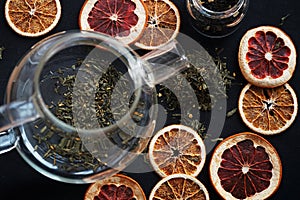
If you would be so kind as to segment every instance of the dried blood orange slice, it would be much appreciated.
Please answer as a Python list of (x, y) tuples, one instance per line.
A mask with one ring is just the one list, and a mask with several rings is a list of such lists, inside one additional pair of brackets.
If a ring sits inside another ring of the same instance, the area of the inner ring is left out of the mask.
[(45, 34), (52, 30), (58, 23), (61, 16), (61, 5), (59, 0), (34, 0), (36, 1), (30, 0), (7, 0), (5, 6), (5, 17), (9, 25), (14, 31), (23, 36), (34, 37), (40, 36)]
[(282, 166), (280, 158), (275, 148), (266, 140), (262, 137), (253, 133), (246, 132), (242, 133), (236, 134), (224, 139), (216, 148), (213, 153), (209, 169), (211, 181), (217, 192), (225, 199), (265, 199), (272, 195), (278, 188), (280, 184), (282, 176)]
[(177, 173), (188, 174), (186, 175), (196, 176), (200, 173), (204, 165), (206, 157), (206, 152), (204, 144), (202, 139), (197, 132), (190, 128), (186, 126), (178, 124), (165, 127), (156, 133), (154, 137), (151, 140), (149, 146), (149, 156), (150, 162), (155, 171), (162, 177)]
[(135, 44), (137, 47), (150, 50), (159, 48), (167, 43), (172, 40), (175, 39), (179, 32), (180, 26), (180, 15), (178, 9), (175, 4), (168, 0), (143, 0), (146, 6), (148, 13), (148, 21), (147, 26), (141, 37)]
[(139, 200), (146, 200), (146, 198), (144, 192), (140, 186), (136, 181), (129, 177), (121, 174), (116, 174), (112, 176), (95, 182), (95, 183), (91, 184), (87, 190), (84, 197), (84, 200)]
[(243, 74), (247, 81), (257, 86), (264, 87), (275, 87), (283, 84), (287, 82), (292, 76), (295, 69), (296, 63), (296, 50), (294, 45), (290, 37), (284, 32), (280, 29), (275, 27), (269, 26), (259, 26), (261, 27), (254, 28), (250, 30), (245, 33), (240, 42), (238, 57), (240, 67)]
[(294, 91), (289, 84), (285, 84), (274, 88), (263, 88), (248, 84), (242, 89), (239, 99), (238, 108), (242, 119), (249, 128), (256, 132), (267, 135), (277, 134), (282, 132), (286, 130), (294, 121), (296, 117), (298, 109), (297, 97)]
[(149, 197), (149, 200), (171, 200), (180, 199), (184, 200), (188, 199), (189, 200), (209, 200), (209, 194), (205, 186), (197, 179), (195, 177), (184, 174), (174, 174), (165, 177), (156, 184), (152, 190)]
[(137, 40), (141, 35), (146, 25), (147, 19), (147, 14), (146, 9), (144, 5), (141, 0), (86, 0), (81, 9), (79, 17), (79, 26), (81, 30), (90, 30), (103, 33), (114, 37), (120, 41), (125, 44), (129, 44)]

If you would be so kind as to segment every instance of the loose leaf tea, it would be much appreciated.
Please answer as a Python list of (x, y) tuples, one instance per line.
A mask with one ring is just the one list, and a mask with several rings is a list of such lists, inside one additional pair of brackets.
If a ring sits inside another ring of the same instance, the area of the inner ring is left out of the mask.
[[(85, 68), (81, 67), (80, 70), (81, 75), (80, 79), (75, 75), (69, 75), (63, 78), (59, 76), (53, 78), (57, 79), (56, 85), (54, 90), (65, 98), (57, 102), (52, 102), (51, 109), (57, 117), (68, 124), (82, 128), (88, 129), (93, 128), (97, 128), (99, 122), (99, 127), (104, 127), (112, 125), (116, 120), (125, 115), (128, 110), (129, 105), (122, 105), (128, 109), (119, 109), (118, 116), (116, 110), (112, 111), (111, 112), (112, 94), (117, 91), (114, 89), (116, 82), (124, 88), (130, 88), (128, 80), (120, 78), (123, 75), (112, 66), (109, 66), (104, 73), (100, 72), (104, 69), (98, 68), (98, 66), (92, 63), (85, 63)], [(120, 95), (119, 98), (130, 96), (128, 89), (123, 91), (118, 91)], [(85, 96), (96, 96), (91, 102), (96, 104), (91, 104)], [(97, 123), (96, 127), (93, 127), (91, 116), (96, 118)], [(97, 72), (101, 73), (101, 76), (98, 80)], [(95, 109), (95, 113), (85, 114), (91, 112), (92, 109)], [(72, 116), (74, 115), (73, 111), (76, 111), (76, 119)], [(75, 82), (76, 80), (76, 90), (73, 90)], [(107, 66), (110, 64), (106, 63), (102, 63)], [(94, 80), (91, 78), (94, 77)]]
[(81, 139), (76, 132), (67, 133), (64, 131), (57, 128), (50, 123), (42, 120), (38, 120), (35, 125), (35, 129), (36, 131), (33, 137), (36, 141), (35, 150), (41, 154), (45, 160), (47, 160), (64, 171), (71, 172), (90, 170), (96, 171), (100, 167), (106, 165), (102, 161), (91, 155), (91, 153), (86, 149), (81, 140)]
[(235, 108), (227, 112), (226, 117), (230, 117), (234, 115), (237, 111), (237, 108)]
[[(195, 129), (199, 133), (201, 137), (205, 138), (205, 128), (204, 124), (194, 117), (192, 113), (188, 110), (185, 110), (185, 113), (181, 113), (180, 107), (184, 101), (184, 105), (192, 110), (196, 109), (200, 112), (209, 111), (214, 108), (217, 109), (222, 109), (214, 107), (218, 101), (226, 99), (227, 95), (226, 93), (235, 78), (233, 73), (230, 72), (227, 68), (226, 62), (218, 56), (212, 59), (215, 63), (215, 67), (209, 65), (209, 61), (212, 57), (206, 57), (200, 52), (194, 50), (187, 52), (187, 56), (190, 63), (190, 67), (183, 71), (178, 75), (167, 80), (163, 84), (158, 86), (157, 89), (159, 103), (164, 106), (168, 115), (168, 119), (171, 119), (172, 123), (181, 123), (189, 126)], [(188, 102), (195, 97), (192, 95), (196, 95), (197, 100), (197, 104), (194, 102)], [(189, 86), (193, 89), (192, 94), (188, 87)], [(184, 81), (187, 81), (188, 85), (184, 84)], [(171, 89), (166, 86), (172, 86)]]
[(220, 58), (220, 55), (213, 58), (215, 65), (214, 67), (209, 64), (204, 64), (205, 60), (209, 60), (212, 58), (201, 58), (204, 56), (200, 52), (194, 51), (189, 51), (187, 54), (191, 66), (187, 69), (182, 72), (183, 76), (191, 85), (195, 92), (197, 99), (199, 103), (199, 109), (202, 111), (207, 111), (211, 110), (217, 101), (221, 99), (228, 98), (226, 93), (235, 78), (233, 73), (228, 70), (226, 61), (223, 60), (226, 58)]
[(288, 14), (286, 15), (282, 17), (281, 17), (280, 21), (279, 26), (283, 26), (286, 21), (290, 16), (290, 14)]
[(4, 46), (0, 47), (0, 60), (2, 60), (3, 56), (2, 58), (3, 51), (6, 49), (3, 47)]
[[(85, 170), (92, 171), (98, 171), (106, 168), (111, 155), (117, 154), (120, 151), (128, 151), (135, 150), (139, 142), (143, 142), (143, 138), (139, 138), (145, 131), (146, 126), (148, 122), (149, 108), (152, 104), (148, 102), (148, 96), (142, 92), (133, 113), (131, 113), (132, 122), (128, 122), (120, 128), (110, 132), (106, 132), (104, 136), (85, 136), (84, 130), (107, 127), (113, 125), (117, 121), (128, 113), (132, 103), (135, 101), (135, 93), (129, 89), (132, 87), (130, 80), (126, 78), (124, 74), (112, 64), (96, 60), (98, 61), (89, 60), (84, 62), (80, 61), (76, 64), (66, 67), (62, 67), (55, 71), (49, 71), (41, 82), (42, 87), (53, 89), (54, 93), (46, 98), (49, 110), (60, 120), (69, 125), (84, 131), (79, 132), (63, 130), (50, 122), (42, 120), (37, 121), (35, 125), (36, 132), (33, 137), (36, 144), (35, 148), (37, 152), (54, 165), (67, 172), (77, 172)], [(54, 83), (51, 86), (48, 82)], [(117, 162), (116, 159), (110, 162)], [(47, 91), (43, 91), (46, 96)]]

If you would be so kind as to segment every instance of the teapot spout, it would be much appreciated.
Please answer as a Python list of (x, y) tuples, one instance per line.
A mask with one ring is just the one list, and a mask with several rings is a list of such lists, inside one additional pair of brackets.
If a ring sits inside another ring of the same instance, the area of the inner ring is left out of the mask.
[(180, 44), (175, 39), (159, 49), (150, 52), (146, 54), (141, 57), (146, 66), (144, 70), (146, 74), (146, 81), (150, 86), (154, 86), (162, 82), (175, 75), (179, 72), (189, 67), (189, 63), (184, 50)]

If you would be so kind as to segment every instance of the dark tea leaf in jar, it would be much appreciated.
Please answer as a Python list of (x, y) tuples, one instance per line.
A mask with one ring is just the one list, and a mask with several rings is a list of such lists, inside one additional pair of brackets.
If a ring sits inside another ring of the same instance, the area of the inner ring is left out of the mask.
[(238, 0), (200, 0), (200, 1), (203, 6), (204, 7), (210, 10), (219, 12), (228, 10), (233, 7), (233, 6), (237, 4)]
[(238, 28), (247, 12), (249, 5), (249, 0), (191, 0), (187, 0), (187, 6), (189, 14), (189, 19), (191, 24), (193, 28), (203, 35), (212, 38), (218, 38), (225, 37), (235, 32)]

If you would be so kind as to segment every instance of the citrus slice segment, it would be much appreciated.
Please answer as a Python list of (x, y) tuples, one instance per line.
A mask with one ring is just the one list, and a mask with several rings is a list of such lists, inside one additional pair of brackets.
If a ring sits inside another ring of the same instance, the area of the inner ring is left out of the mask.
[(149, 155), (150, 163), (155, 171), (162, 177), (177, 173), (187, 174), (195, 177), (200, 173), (204, 165), (206, 157), (206, 152), (204, 143), (202, 139), (197, 132), (190, 128), (186, 126), (178, 124), (165, 127), (156, 133), (150, 142), (149, 147)]
[(147, 14), (146, 9), (144, 5), (141, 0), (86, 0), (82, 7), (80, 11), (79, 18), (79, 26), (81, 30), (89, 30), (103, 33), (111, 36), (119, 40), (125, 44), (129, 44), (135, 41), (140, 37), (142, 33), (145, 28), (147, 20)]
[(85, 194), (84, 199), (85, 200), (116, 200), (120, 199), (125, 200), (134, 200), (132, 199), (141, 200), (146, 200), (146, 198), (144, 192), (138, 183), (133, 179), (127, 176), (120, 174), (116, 174), (112, 176), (104, 179), (99, 180), (89, 186)]
[(175, 4), (168, 0), (143, 0), (144, 3), (148, 12), (148, 22), (146, 28), (141, 37), (135, 44), (138, 47), (144, 49), (151, 50), (159, 48), (167, 43), (172, 40), (175, 39), (179, 32), (180, 26), (180, 15), (178, 9)]
[(47, 33), (53, 29), (58, 23), (61, 16), (61, 5), (59, 0), (34, 0), (36, 1), (30, 0), (7, 0), (5, 6), (5, 17), (9, 25), (14, 31), (23, 36), (31, 37), (35, 37), (43, 35)]
[(223, 198), (228, 200), (241, 199), (265, 199), (272, 195), (278, 188), (280, 184), (282, 176), (282, 166), (280, 158), (275, 148), (266, 140), (262, 137), (256, 134), (248, 132), (236, 134), (224, 139), (215, 149), (213, 153), (209, 168), (210, 178), (212, 183), (216, 190)]
[(294, 91), (289, 84), (285, 84), (274, 88), (263, 88), (248, 84), (242, 89), (239, 99), (238, 107), (240, 115), (242, 119), (249, 128), (258, 133), (268, 135), (277, 134), (282, 132), (286, 130), (294, 121), (296, 117), (298, 109), (297, 97)]
[(209, 200), (209, 194), (205, 186), (197, 179), (195, 177), (184, 174), (174, 174), (165, 177), (158, 182), (154, 187), (151, 192), (149, 198), (149, 200), (157, 200), (159, 199), (164, 200), (176, 199), (203, 200)]
[(238, 59), (242, 74), (243, 74), (247, 81), (254, 85), (262, 87), (276, 87), (285, 83), (291, 78), (295, 69), (296, 63), (296, 50), (294, 45), (290, 37), (284, 32), (280, 29), (275, 27), (269, 26), (261, 26), (256, 28), (251, 29), (245, 33), (240, 42), (238, 57)]

